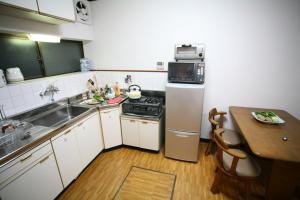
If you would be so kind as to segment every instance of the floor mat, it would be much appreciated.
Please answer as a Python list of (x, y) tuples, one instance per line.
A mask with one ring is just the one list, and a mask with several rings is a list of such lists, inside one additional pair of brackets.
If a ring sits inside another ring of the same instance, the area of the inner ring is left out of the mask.
[(128, 174), (116, 194), (114, 198), (116, 200), (132, 200), (137, 199), (141, 200), (145, 199), (150, 200), (150, 199), (161, 200), (168, 200), (173, 198), (173, 192), (176, 180), (176, 175), (156, 171), (138, 167), (132, 166)]

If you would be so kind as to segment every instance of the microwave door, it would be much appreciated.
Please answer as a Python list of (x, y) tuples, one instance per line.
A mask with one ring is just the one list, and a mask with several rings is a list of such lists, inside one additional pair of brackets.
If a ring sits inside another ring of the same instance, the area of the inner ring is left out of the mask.
[(174, 82), (184, 82), (188, 83), (193, 82), (193, 81), (195, 78), (194, 64), (192, 63), (169, 63), (169, 76), (168, 74), (169, 81)]

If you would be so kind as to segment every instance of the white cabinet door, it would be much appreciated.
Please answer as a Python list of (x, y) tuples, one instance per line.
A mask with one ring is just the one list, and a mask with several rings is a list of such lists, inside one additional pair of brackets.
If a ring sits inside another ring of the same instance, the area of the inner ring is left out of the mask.
[(38, 8), (36, 0), (0, 0), (0, 2), (4, 2), (3, 3), (18, 7), (28, 9), (34, 11), (38, 11)]
[(40, 199), (47, 200), (54, 199), (63, 189), (59, 174), (53, 153), (52, 153), (41, 159), (31, 168), (23, 174), (7, 185), (0, 191), (0, 200), (16, 200), (20, 199), (25, 200), (42, 200)]
[(159, 125), (158, 123), (150, 121), (139, 121), (138, 123), (139, 135), (140, 135), (139, 139), (140, 143), (140, 147), (143, 148), (147, 149), (154, 150), (158, 151), (160, 147), (160, 142)]
[(39, 8), (40, 13), (42, 14), (46, 14), (62, 18), (70, 20), (75, 21), (75, 15), (74, 11), (73, 0), (37, 0)]
[(52, 142), (53, 147), (56, 158), (61, 175), (64, 187), (67, 187), (69, 184), (71, 182), (78, 176), (82, 169), (79, 151), (79, 149), (76, 138), (75, 132), (73, 130), (69, 130), (67, 131), (66, 131), (59, 137), (53, 141)]
[(137, 121), (133, 119), (121, 118), (122, 133), (123, 143), (123, 144), (132, 146), (139, 147), (139, 138), (138, 125), (138, 121)]
[(74, 130), (76, 131), (76, 137), (78, 142), (81, 161), (83, 166), (81, 167), (85, 168), (102, 150), (103, 148), (103, 143), (101, 135), (101, 130), (100, 123), (99, 114), (97, 113), (82, 123), (77, 126)]
[(120, 113), (118, 108), (113, 108), (115, 109), (109, 109), (100, 111), (101, 117), (102, 126), (104, 142), (105, 149), (106, 149), (117, 146), (122, 144), (121, 128), (120, 123)]

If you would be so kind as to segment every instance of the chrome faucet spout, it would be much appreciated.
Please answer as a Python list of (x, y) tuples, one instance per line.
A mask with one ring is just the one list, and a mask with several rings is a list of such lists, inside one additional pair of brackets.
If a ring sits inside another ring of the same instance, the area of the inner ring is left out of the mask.
[(52, 84), (50, 84), (46, 89), (45, 91), (40, 93), (41, 98), (42, 97), (46, 96), (50, 96), (50, 101), (52, 102), (56, 101), (54, 99), (55, 92), (56, 93), (60, 91), (58, 87), (57, 87)]

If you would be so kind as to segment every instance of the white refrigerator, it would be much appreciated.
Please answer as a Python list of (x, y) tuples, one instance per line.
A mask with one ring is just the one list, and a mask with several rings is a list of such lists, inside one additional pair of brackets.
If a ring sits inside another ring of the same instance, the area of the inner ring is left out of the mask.
[(202, 116), (203, 102), (204, 98), (204, 92), (205, 86), (198, 84), (189, 84), (171, 83), (166, 84), (166, 126), (165, 137), (165, 156), (171, 158), (187, 161), (197, 162), (198, 160), (199, 145), (200, 135)]

